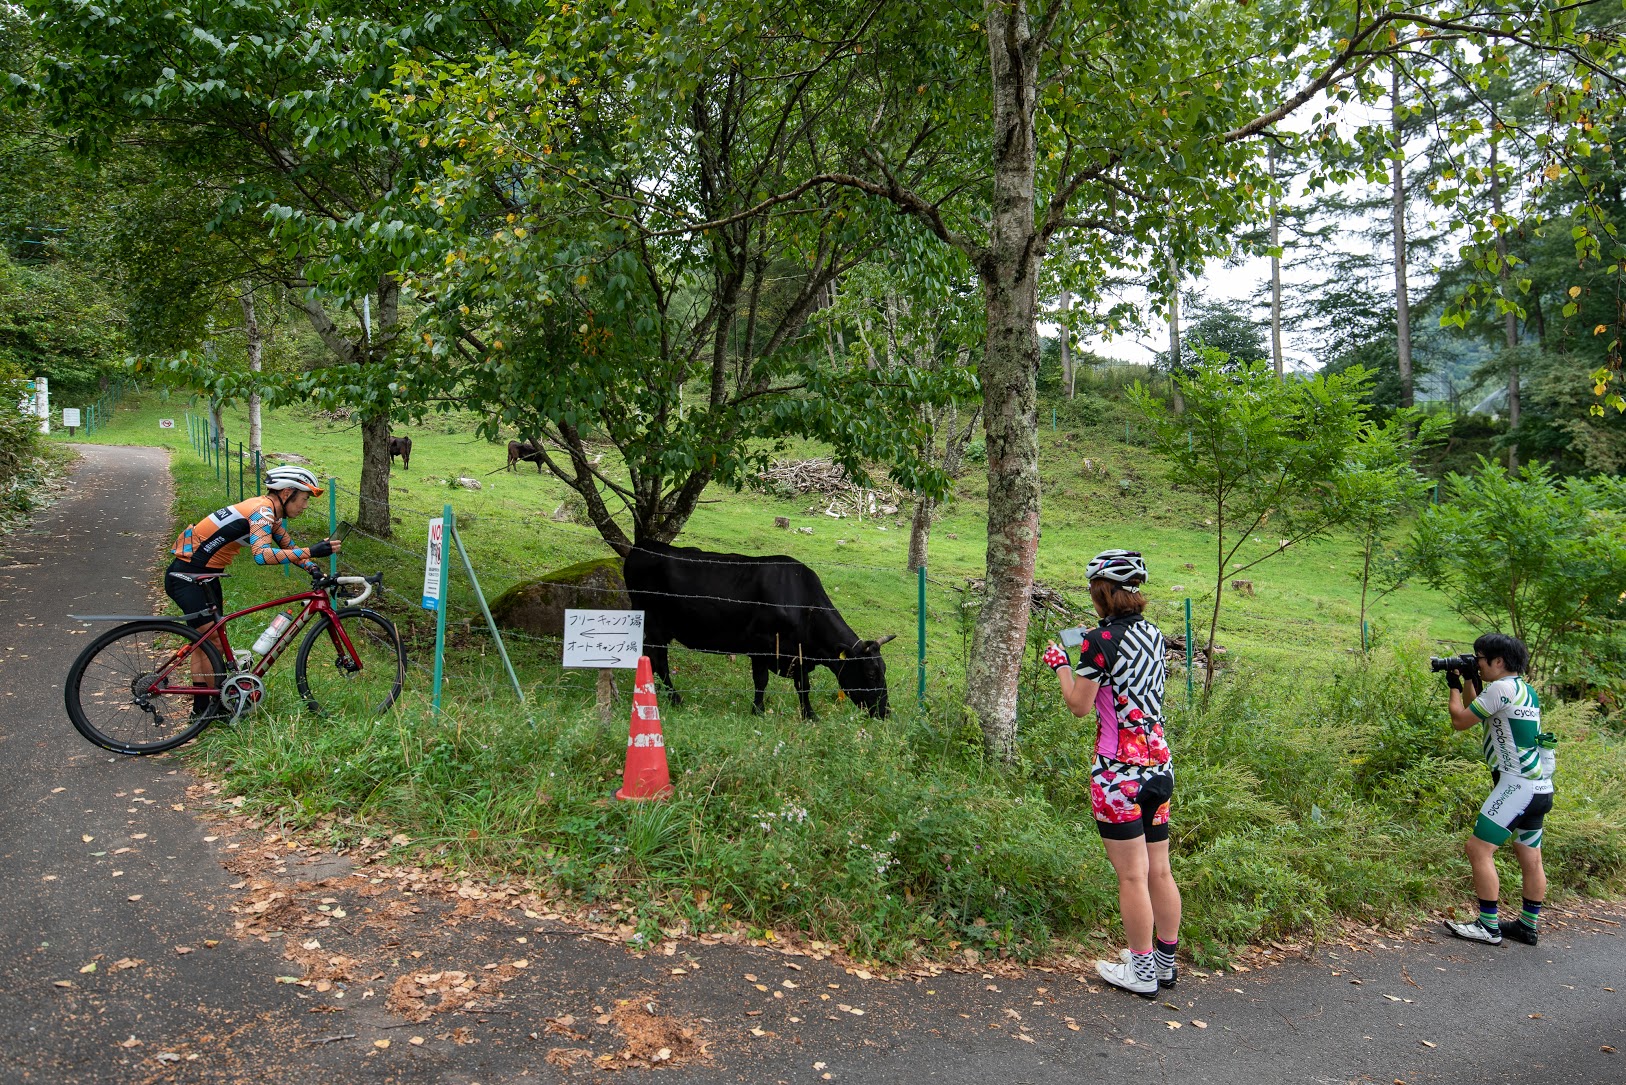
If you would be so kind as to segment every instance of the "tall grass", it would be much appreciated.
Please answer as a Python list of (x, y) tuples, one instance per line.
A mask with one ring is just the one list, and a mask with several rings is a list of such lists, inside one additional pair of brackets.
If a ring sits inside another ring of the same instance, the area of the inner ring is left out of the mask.
[[(1087, 795), (1092, 728), (1041, 695), (1024, 723), (1023, 761), (1013, 769), (984, 763), (976, 729), (945, 704), (882, 721), (834, 712), (815, 723), (683, 707), (663, 713), (677, 795), (661, 804), (614, 803), (626, 732), (602, 726), (582, 700), (537, 704), (520, 713), (500, 699), (453, 703), (436, 721), (416, 701), (374, 721), (313, 720), (288, 711), (208, 733), (194, 754), (255, 808), (328, 829), (339, 839), (401, 831), (438, 861), (527, 878), (550, 892), (623, 906), (647, 937), (680, 921), (699, 931), (742, 923), (754, 930), (796, 928), (877, 959), (898, 960), (922, 952), (1026, 957), (1116, 932), (1116, 888), (1091, 819)], [(1186, 938), (1203, 959), (1221, 959), (1237, 943), (1322, 929), (1341, 917), (1398, 923), (1468, 892), (1461, 844), (1489, 782), (1472, 736), (1452, 734), (1443, 713), (1444, 694), (1416, 654), (1382, 652), (1321, 674), (1232, 674), (1206, 708), (1170, 717), (1177, 776), (1173, 842), (1176, 874), (1186, 893)], [(1617, 783), (1626, 767), (1626, 742), (1594, 724), (1587, 708), (1569, 704), (1546, 715), (1561, 737), (1558, 799), (1546, 839), (1552, 893), (1618, 890), (1626, 881), (1626, 799)]]

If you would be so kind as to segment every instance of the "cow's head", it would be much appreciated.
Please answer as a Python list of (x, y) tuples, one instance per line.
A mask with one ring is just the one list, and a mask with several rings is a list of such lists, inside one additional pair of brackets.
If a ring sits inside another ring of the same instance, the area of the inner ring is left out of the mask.
[(894, 633), (875, 640), (859, 640), (844, 650), (833, 668), (841, 688), (854, 703), (864, 708), (875, 718), (885, 718), (889, 711), (885, 664), (881, 654), (881, 646), (896, 638)]

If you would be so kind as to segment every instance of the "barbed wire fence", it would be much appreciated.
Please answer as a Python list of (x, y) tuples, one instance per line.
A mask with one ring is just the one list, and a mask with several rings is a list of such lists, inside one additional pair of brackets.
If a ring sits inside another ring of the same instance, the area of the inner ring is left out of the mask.
[[(563, 639), (488, 620), (489, 603), (514, 586), (547, 579), (558, 570), (527, 562), (513, 547), (492, 555), (482, 526), (468, 552), (470, 570), (480, 581), (478, 590), (465, 576), (448, 575), (437, 613), (424, 608), (424, 599), (386, 582), (379, 602), (402, 627), (410, 673), (434, 688), (448, 687), (466, 704), (518, 698), (547, 703), (585, 703), (603, 694), (596, 671), (562, 666)], [(888, 700), (893, 707), (963, 709), (963, 681), (970, 668), (972, 632), (981, 597), (975, 577), (906, 571), (902, 562), (885, 566), (821, 556), (812, 563), (832, 600), (832, 605), (760, 602), (715, 595), (654, 592), (675, 599), (842, 613), (833, 596), (849, 600), (847, 617), (900, 616), (913, 609), (915, 640), (914, 667), (888, 667)], [(420, 525), (441, 520), (452, 502), (437, 510), (413, 506), (394, 494), (387, 505), (328, 479), (328, 533), (346, 537), (342, 554), (330, 557), (330, 573), (366, 575), (385, 567), (399, 574), (424, 570), (427, 546), (415, 548), (357, 527), (364, 504), (391, 518), (419, 517)], [(747, 653), (690, 648), (675, 640), (670, 647), (672, 682), (685, 700), (702, 708), (743, 712), (754, 706), (755, 686), (749, 669), (730, 670), (727, 664), (748, 662)], [(1212, 592), (1152, 601), (1148, 613), (1169, 636), (1181, 638), (1171, 656), (1170, 696), (1183, 681), (1189, 706), (1200, 688), (1203, 668), (1225, 663), (1195, 658), (1208, 635), (1202, 613), (1214, 598)], [(1030, 632), (1031, 651), (1019, 693), (1019, 716), (1044, 711), (1042, 645), (1069, 626), (1094, 624), (1094, 613), (1081, 587), (1082, 605), (1057, 592), (1036, 593)], [(259, 454), (225, 440), (209, 418), (186, 414), (193, 450), (214, 472), (229, 500), (257, 492), (267, 464)], [(1229, 611), (1222, 620), (1222, 634), (1235, 635), (1259, 629), (1297, 640), (1319, 635), (1334, 642), (1347, 636), (1346, 624)], [(574, 537), (564, 550), (609, 557), (596, 530), (553, 521), (548, 528)], [(568, 590), (583, 601), (601, 597), (601, 610), (629, 606), (624, 588), (572, 583)], [(799, 711), (791, 683), (768, 682), (769, 711)], [(682, 544), (728, 554), (740, 544), (685, 532)], [(446, 538), (441, 562), (451, 572), (454, 539)], [(737, 565), (722, 558), (679, 556), (681, 560)], [(468, 539), (453, 509), (459, 544)], [(468, 517), (467, 528), (482, 523), (478, 515)], [(504, 641), (515, 646), (511, 664)], [(1364, 628), (1360, 649), (1371, 644)], [(443, 615), (444, 632), (434, 635)], [(806, 657), (814, 665), (829, 661)]]

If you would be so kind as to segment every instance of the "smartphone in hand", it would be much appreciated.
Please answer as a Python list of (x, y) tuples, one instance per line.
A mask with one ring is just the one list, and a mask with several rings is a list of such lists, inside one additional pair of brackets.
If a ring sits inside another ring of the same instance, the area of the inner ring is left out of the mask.
[(1084, 627), (1075, 627), (1061, 630), (1059, 636), (1060, 642), (1064, 647), (1075, 648), (1082, 644), (1084, 633)]

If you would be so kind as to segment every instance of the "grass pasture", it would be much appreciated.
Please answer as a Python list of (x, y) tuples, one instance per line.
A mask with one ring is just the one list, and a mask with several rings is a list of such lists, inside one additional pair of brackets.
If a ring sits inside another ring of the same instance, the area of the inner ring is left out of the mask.
[[(748, 663), (673, 651), (685, 705), (661, 707), (678, 795), (666, 804), (606, 803), (619, 778), (625, 733), (599, 724), (592, 710), (592, 675), (561, 671), (555, 644), (517, 640), (510, 646), (531, 700), (520, 710), (504, 685), (459, 567), (454, 566), (446, 712), (427, 714), (426, 615), (416, 608), (425, 519), (451, 501), (488, 597), (529, 576), (609, 552), (591, 528), (550, 520), (565, 491), (545, 475), (501, 473), (505, 453), (455, 417), (412, 428), (414, 465), (391, 479), (397, 538), (346, 542), (345, 564), (386, 573), (384, 610), (410, 631), (416, 661), (403, 703), (381, 720), (311, 720), (299, 714), (287, 668), (272, 677), (272, 705), (254, 720), (207, 733), (190, 754), (258, 808), (346, 839), (400, 831), (440, 862), (517, 873), (551, 890), (619, 909), (648, 936), (659, 926), (796, 928), (883, 960), (923, 953), (1029, 955), (1114, 934), (1115, 886), (1089, 818), (1088, 765), (1091, 725), (1061, 711), (1047, 670), (1024, 675), (1021, 763), (1013, 769), (986, 765), (960, 693), (966, 647), (962, 584), (982, 569), (983, 478), (973, 467), (933, 531), (927, 611), (927, 710), (914, 706), (915, 578), (904, 570), (908, 520), (840, 521), (804, 511), (815, 501), (713, 491), (679, 542), (751, 553), (789, 553), (813, 566), (860, 634), (900, 633), (888, 650), (894, 717), (876, 722), (839, 703), (827, 672), (814, 682), (819, 723), (800, 721), (788, 682), (772, 680), (768, 716), (751, 717)], [(1471, 737), (1452, 734), (1423, 660), (1473, 636), (1434, 592), (1409, 587), (1373, 605), (1374, 651), (1361, 655), (1354, 546), (1336, 539), (1294, 549), (1253, 570), (1254, 597), (1228, 595), (1219, 633), (1230, 662), (1210, 704), (1188, 709), (1182, 690), (1171, 689), (1170, 737), (1176, 754), (1175, 871), (1187, 895), (1186, 939), (1206, 961), (1247, 940), (1300, 933), (1345, 918), (1396, 923), (1465, 897), (1468, 871), (1459, 849), (1488, 781)], [(1191, 596), (1201, 624), (1213, 543), (1200, 510), (1151, 455), (1105, 425), (1042, 433), (1045, 509), (1038, 578), (1083, 603), (1082, 562), (1109, 544), (1141, 547), (1153, 571), (1151, 616), (1173, 633)], [(1553, 706), (1547, 720), (1561, 734), (1559, 800), (1547, 833), (1553, 893), (1619, 891), (1626, 866), (1626, 745), (1584, 706)], [(95, 440), (174, 447), (178, 524), (223, 504), (225, 490), (187, 444), (183, 404), (150, 394), (129, 398)], [(353, 517), (360, 436), (351, 426), (278, 410), (267, 415), (265, 449), (300, 453), (341, 482), (340, 516)], [(237, 562), (227, 602), (259, 600), (304, 581)], [(318, 539), (326, 525), (313, 506), (295, 539)], [(480, 492), (448, 488), (445, 478), (479, 477)], [(241, 415), (228, 413), (229, 435), (247, 433)]]

